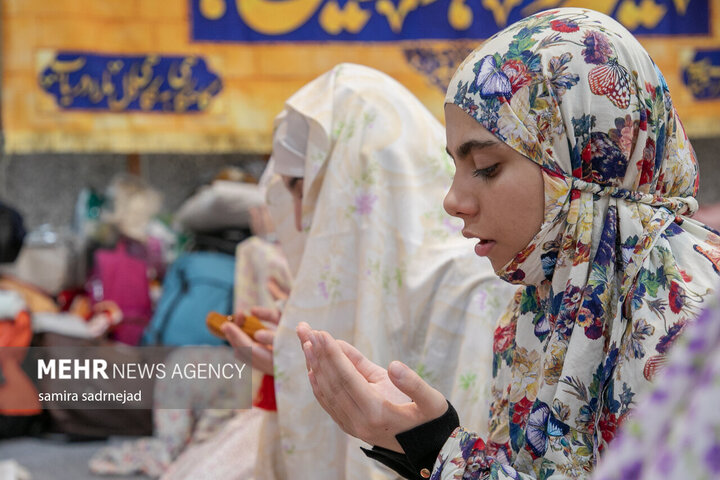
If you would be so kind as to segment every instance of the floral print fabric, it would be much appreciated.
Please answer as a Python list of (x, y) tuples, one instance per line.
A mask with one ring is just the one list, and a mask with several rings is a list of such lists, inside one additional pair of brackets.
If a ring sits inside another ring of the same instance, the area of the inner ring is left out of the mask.
[(432, 479), (510, 478), (582, 478), (588, 475), (598, 457), (665, 360), (665, 355), (686, 324), (696, 317), (717, 281), (720, 237), (688, 216), (695, 212), (698, 178), (696, 158), (673, 106), (664, 78), (642, 46), (622, 26), (607, 16), (588, 10), (569, 8), (543, 12), (522, 20), (489, 39), (462, 63), (451, 82), (445, 102), (456, 104), (497, 137), (542, 168), (545, 191), (545, 219), (540, 231), (527, 247), (497, 273), (509, 282), (525, 285), (495, 331), (492, 403), (487, 437), (458, 428), (442, 449)]
[(493, 327), (517, 288), (497, 279), (488, 263), (473, 254), (471, 241), (460, 236), (461, 225), (443, 211), (442, 201), (452, 181), (453, 165), (444, 150), (445, 143), (443, 126), (405, 88), (384, 74), (360, 65), (342, 64), (307, 85), (285, 103), (308, 119), (309, 131), (302, 200), (305, 245), (291, 293), (284, 308), (275, 343), (275, 379), (282, 454), (287, 472), (296, 478), (320, 480), (398, 478), (395, 473), (366, 458), (359, 448), (361, 442), (344, 434), (316, 402), (307, 378), (304, 356), (294, 331), (299, 322), (304, 321), (354, 345), (371, 360), (386, 367), (394, 358), (404, 361), (445, 393), (460, 412), (478, 422), (487, 416)]
[(670, 357), (667, 366), (657, 380), (651, 392), (645, 396), (623, 427), (607, 452), (602, 456), (593, 478), (599, 480), (675, 479), (680, 478), (705, 479), (718, 478), (720, 471), (720, 418), (718, 410), (720, 394), (720, 296), (715, 295), (710, 305), (687, 330), (679, 340)]

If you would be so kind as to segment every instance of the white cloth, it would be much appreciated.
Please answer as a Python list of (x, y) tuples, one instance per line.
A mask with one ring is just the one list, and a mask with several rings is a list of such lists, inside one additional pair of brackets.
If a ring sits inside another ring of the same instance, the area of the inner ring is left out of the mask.
[(107, 316), (101, 315), (95, 315), (90, 321), (86, 321), (82, 318), (74, 314), (68, 313), (36, 312), (33, 316), (32, 326), (35, 333), (51, 332), (77, 338), (96, 338), (102, 335), (111, 326), (111, 322)]
[(13, 319), (23, 310), (27, 308), (24, 299), (18, 292), (7, 290), (0, 290), (0, 319)]
[(33, 478), (27, 469), (26, 469), (13, 459), (0, 461), (0, 480), (30, 480)]
[[(442, 202), (452, 180), (453, 164), (444, 152), (445, 140), (443, 127), (410, 92), (388, 76), (363, 66), (343, 64), (308, 84), (288, 100), (286, 105), (306, 117), (309, 127), (303, 186), (302, 224), (307, 236), (304, 251), (275, 339), (275, 379), (282, 452), (286, 469), (294, 478), (331, 479), (376, 479), (397, 477), (382, 466), (366, 458), (359, 448), (360, 442), (343, 434), (316, 402), (307, 379), (304, 359), (294, 328), (303, 320), (355, 345), (373, 361), (385, 366), (394, 358), (404, 361), (450, 398), (462, 417), (478, 423), (487, 417), (493, 326), (516, 288), (497, 280), (489, 264), (473, 254), (472, 242), (460, 236), (461, 224), (444, 213)], [(271, 473), (256, 470), (256, 478), (274, 478)]]
[(234, 295), (234, 311), (246, 313), (253, 307), (259, 306), (273, 309), (276, 305), (276, 301), (267, 287), (269, 281), (274, 280), (279, 287), (286, 290), (291, 290), (292, 279), (287, 262), (279, 246), (257, 237), (250, 237), (237, 245), (235, 257), (236, 261)]
[(249, 208), (264, 204), (262, 192), (258, 185), (233, 181), (217, 180), (211, 184), (202, 188), (184, 202), (176, 214), (176, 222), (184, 228), (198, 232), (218, 230), (229, 228), (239, 228), (248, 227), (250, 223)]
[(272, 158), (274, 162), (275, 173), (292, 177), (302, 177), (304, 173), (305, 153), (307, 146), (307, 142), (309, 126), (304, 117), (292, 109), (285, 109), (275, 118), (275, 132), (273, 138), (273, 145)]

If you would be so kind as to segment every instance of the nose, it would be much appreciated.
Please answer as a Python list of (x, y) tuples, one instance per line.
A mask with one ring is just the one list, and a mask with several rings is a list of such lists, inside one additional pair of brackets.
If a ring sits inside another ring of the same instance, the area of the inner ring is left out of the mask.
[(452, 216), (460, 218), (465, 218), (476, 214), (478, 209), (477, 205), (469, 191), (467, 190), (468, 186), (464, 184), (456, 173), (450, 189), (446, 195), (443, 202), (443, 206), (446, 212)]

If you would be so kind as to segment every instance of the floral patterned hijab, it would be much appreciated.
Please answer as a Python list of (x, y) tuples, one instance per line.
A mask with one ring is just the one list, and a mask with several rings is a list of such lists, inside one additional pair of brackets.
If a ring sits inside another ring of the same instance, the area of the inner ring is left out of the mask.
[[(488, 416), (493, 327), (517, 288), (496, 278), (489, 263), (473, 254), (472, 242), (460, 235), (461, 225), (444, 211), (441, 203), (452, 181), (453, 165), (445, 150), (444, 127), (406, 88), (385, 74), (360, 65), (341, 64), (308, 84), (287, 100), (285, 108), (304, 116), (309, 128), (303, 175), (302, 221), (306, 240), (291, 293), (285, 306), (274, 345), (278, 418), (285, 469), (293, 478), (320, 480), (397, 478), (383, 466), (366, 458), (358, 447), (363, 443), (343, 433), (315, 400), (307, 377), (304, 356), (294, 330), (302, 320), (354, 345), (371, 360), (386, 367), (394, 358), (403, 360), (444, 393), (464, 416), (479, 423)], [(256, 477), (269, 478), (266, 471)]]
[(636, 400), (636, 394), (646, 389), (670, 345), (688, 321), (694, 320), (718, 278), (720, 237), (689, 217), (697, 208), (698, 169), (693, 150), (672, 103), (665, 79), (639, 42), (615, 20), (591, 10), (565, 8), (541, 12), (516, 23), (489, 39), (463, 62), (451, 81), (445, 102), (456, 104), (497, 137), (542, 168), (545, 191), (545, 219), (540, 231), (527, 247), (496, 273), (509, 282), (526, 285), (496, 330), (493, 399), (487, 444), (461, 428), (445, 446), (434, 478), (452, 478), (452, 472), (470, 467), (504, 478), (523, 474), (545, 479), (554, 473), (575, 479), (586, 474)]
[(663, 370), (652, 389), (641, 398), (635, 413), (629, 418), (608, 450), (602, 457), (593, 475), (594, 480), (686, 479), (717, 478), (720, 474), (720, 411), (717, 404), (720, 399), (720, 296), (716, 293), (696, 321), (690, 325), (670, 354), (667, 367)]

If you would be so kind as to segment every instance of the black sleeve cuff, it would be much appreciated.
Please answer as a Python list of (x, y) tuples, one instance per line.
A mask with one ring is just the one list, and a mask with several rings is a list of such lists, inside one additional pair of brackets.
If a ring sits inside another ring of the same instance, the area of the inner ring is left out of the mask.
[(361, 447), (361, 450), (370, 458), (379, 462), (393, 470), (403, 477), (409, 479), (421, 478), (414, 471), (405, 454), (399, 453), (382, 447), (374, 446), (371, 450)]
[(455, 429), (460, 426), (458, 415), (452, 405), (448, 401), (448, 408), (442, 416), (405, 432), (401, 433), (395, 436), (406, 454), (403, 454), (375, 446), (372, 450), (363, 449), (366, 455), (391, 468), (406, 478), (422, 480), (428, 477), (443, 446)]
[(458, 415), (452, 405), (448, 401), (448, 408), (442, 416), (405, 432), (398, 434), (396, 438), (402, 447), (409, 462), (414, 468), (416, 478), (428, 478), (426, 477), (417, 477), (420, 471), (426, 469), (432, 472), (433, 466), (443, 446), (456, 428), (460, 426)]

